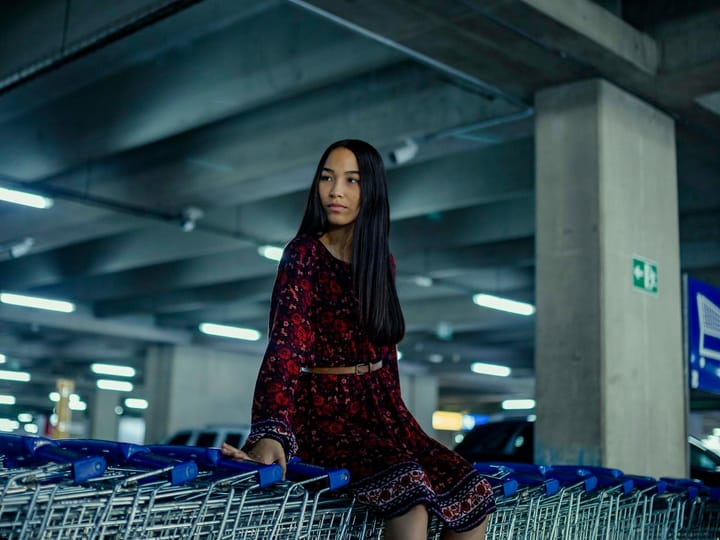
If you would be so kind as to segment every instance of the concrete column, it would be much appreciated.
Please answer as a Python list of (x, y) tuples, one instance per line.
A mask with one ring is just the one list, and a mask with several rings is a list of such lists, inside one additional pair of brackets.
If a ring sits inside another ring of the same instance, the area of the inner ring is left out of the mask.
[[(536, 301), (536, 461), (543, 463), (576, 463), (616, 467), (635, 474), (678, 476), (687, 474), (686, 389), (682, 352), (677, 190), (674, 125), (669, 117), (605, 81), (592, 80), (541, 91), (536, 97), (536, 248), (537, 260)], [(648, 279), (633, 280), (634, 260), (648, 261), (658, 271)]]
[(118, 405), (121, 394), (115, 391), (110, 391), (98, 389), (90, 406), (91, 426), (91, 438), (106, 440), (117, 440), (118, 434), (118, 417), (115, 411), (116, 406)]
[(401, 393), (404, 401), (408, 408), (425, 432), (431, 436), (436, 438), (437, 434), (432, 426), (432, 418), (433, 412), (437, 409), (438, 399), (438, 384), (437, 377), (428, 375), (408, 374), (400, 373), (400, 377)]
[(261, 360), (261, 355), (248, 355), (198, 347), (185, 347), (159, 346), (150, 348), (146, 362), (146, 389), (149, 406), (146, 412), (146, 443), (157, 443), (166, 436), (180, 429), (199, 428), (214, 424), (235, 425), (249, 424), (254, 387)]

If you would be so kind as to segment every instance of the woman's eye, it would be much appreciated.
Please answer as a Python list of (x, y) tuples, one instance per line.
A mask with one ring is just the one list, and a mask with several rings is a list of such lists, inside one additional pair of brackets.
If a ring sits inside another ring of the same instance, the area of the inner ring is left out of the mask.
[(360, 179), (358, 178), (349, 177), (348, 180), (349, 183), (359, 183)]
[(323, 175), (320, 177), (320, 181), (330, 181), (331, 179), (332, 178), (328, 175)]

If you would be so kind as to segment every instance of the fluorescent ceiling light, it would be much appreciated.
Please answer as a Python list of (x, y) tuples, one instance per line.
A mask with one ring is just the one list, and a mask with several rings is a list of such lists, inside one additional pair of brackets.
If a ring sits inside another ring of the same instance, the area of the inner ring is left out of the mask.
[(7, 432), (12, 432), (18, 429), (20, 424), (15, 420), (4, 418), (0, 418), (0, 431)]
[(31, 422), (33, 418), (32, 414), (28, 413), (20, 413), (17, 418), (19, 422), (26, 423), (27, 423)]
[(473, 302), (477, 305), (489, 308), (512, 313), (527, 316), (531, 315), (535, 313), (535, 308), (533, 305), (526, 303), (486, 294), (475, 294), (473, 297)]
[(91, 365), (91, 369), (95, 374), (126, 377), (135, 377), (136, 371), (133, 367), (100, 363), (93, 363)]
[(3, 292), (0, 295), (0, 302), (19, 306), (68, 313), (75, 311), (75, 305), (70, 302), (16, 294)]
[(419, 275), (412, 278), (413, 283), (418, 286), (421, 287), (427, 288), (432, 286), (434, 282), (433, 281), (431, 277)]
[(149, 404), (147, 400), (138, 398), (126, 398), (124, 401), (125, 407), (133, 409), (139, 409), (143, 410), (148, 408)]
[(503, 401), (501, 405), (503, 410), (520, 410), (533, 409), (535, 406), (535, 400), (531, 399), (509, 399)]
[(6, 357), (5, 355), (0, 353), (0, 363), (5, 363), (6, 361)]
[(31, 379), (30, 373), (26, 372), (18, 371), (0, 370), (0, 379), (5, 380), (19, 382), (29, 382)]
[(262, 256), (268, 259), (276, 261), (280, 261), (283, 253), (283, 248), (278, 247), (269, 245), (264, 245), (259, 247), (258, 248), (258, 253)]
[(17, 402), (15, 396), (11, 395), (0, 394), (0, 405), (13, 405)]
[(125, 381), (121, 381), (104, 379), (98, 379), (96, 384), (99, 389), (108, 390), (129, 392), (133, 390), (133, 384), (129, 382)]
[[(60, 394), (58, 392), (54, 391), (49, 393), (49, 397), (50, 401), (55, 402), (59, 402), (60, 398)], [(69, 395), (68, 400), (70, 402), (80, 402), (80, 396), (77, 394), (73, 393)]]
[(85, 411), (87, 408), (87, 403), (83, 401), (73, 401), (71, 400), (68, 405), (68, 409), (75, 411)]
[(501, 377), (508, 377), (511, 373), (511, 369), (506, 366), (485, 363), (479, 362), (475, 362), (471, 364), (470, 369), (475, 373), (486, 375), (496, 376)]
[(204, 333), (210, 335), (252, 341), (258, 341), (262, 335), (257, 330), (246, 328), (210, 323), (201, 323), (199, 326), (199, 330)]
[(25, 192), (0, 187), (0, 200), (17, 204), (36, 208), (45, 209), (52, 207), (54, 203), (52, 199), (42, 196)]
[(24, 431), (31, 434), (36, 434), (40, 431), (38, 425), (30, 423), (28, 423), (23, 426)]

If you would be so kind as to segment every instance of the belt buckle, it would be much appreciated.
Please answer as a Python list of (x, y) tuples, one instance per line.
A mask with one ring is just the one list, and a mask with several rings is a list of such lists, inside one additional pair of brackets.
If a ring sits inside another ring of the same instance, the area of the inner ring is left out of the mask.
[[(360, 375), (370, 373), (370, 364), (371, 363), (367, 362), (366, 363), (362, 363), (358, 364), (355, 365), (355, 375)], [(359, 368), (364, 366), (367, 367), (367, 371), (361, 372), (360, 373)]]

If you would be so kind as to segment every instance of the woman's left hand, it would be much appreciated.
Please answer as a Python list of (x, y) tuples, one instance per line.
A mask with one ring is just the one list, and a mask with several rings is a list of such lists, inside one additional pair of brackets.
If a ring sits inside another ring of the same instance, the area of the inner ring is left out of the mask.
[(225, 442), (223, 442), (221, 448), (222, 454), (232, 459), (241, 460), (245, 460), (250, 459), (247, 453), (243, 451), (232, 446)]

